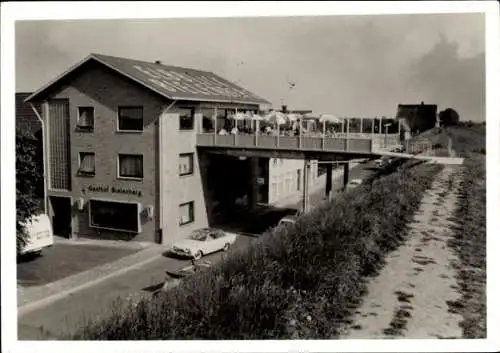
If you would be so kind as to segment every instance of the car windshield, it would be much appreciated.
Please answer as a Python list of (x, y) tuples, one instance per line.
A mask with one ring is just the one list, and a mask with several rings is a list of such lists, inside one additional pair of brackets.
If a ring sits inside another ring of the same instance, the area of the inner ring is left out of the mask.
[(216, 239), (221, 238), (225, 236), (225, 233), (223, 231), (219, 230), (213, 230), (211, 233), (212, 238)]
[(191, 240), (204, 241), (207, 239), (208, 234), (208, 230), (206, 229), (200, 229), (202, 230), (197, 230), (192, 233), (190, 237)]

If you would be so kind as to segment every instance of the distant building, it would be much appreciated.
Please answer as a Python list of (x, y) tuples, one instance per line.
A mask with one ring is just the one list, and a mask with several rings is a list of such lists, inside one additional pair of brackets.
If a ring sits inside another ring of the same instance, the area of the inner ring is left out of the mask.
[[(268, 169), (269, 173), (268, 178), (268, 202), (271, 204), (281, 201), (289, 197), (302, 192), (304, 177), (304, 160), (290, 159), (271, 158), (269, 161), (269, 165)], [(310, 184), (314, 184), (318, 179), (318, 164), (316, 160), (311, 160), (311, 165), (309, 179)], [(280, 109), (274, 109), (272, 110), (288, 114), (305, 114), (312, 113), (312, 110), (288, 110), (287, 105), (282, 105)]]
[(401, 120), (401, 133), (402, 135), (409, 132), (412, 135), (420, 133), (433, 128), (436, 126), (437, 116), (437, 105), (431, 104), (426, 104), (423, 102), (420, 104), (415, 104), (411, 105), (407, 104), (399, 104), (396, 119)]
[[(291, 196), (301, 193), (303, 189), (304, 175), (304, 160), (291, 159), (269, 158), (268, 191), (268, 203), (271, 204), (282, 201)], [(310, 166), (309, 184), (312, 186), (318, 182), (318, 161), (312, 160)]]

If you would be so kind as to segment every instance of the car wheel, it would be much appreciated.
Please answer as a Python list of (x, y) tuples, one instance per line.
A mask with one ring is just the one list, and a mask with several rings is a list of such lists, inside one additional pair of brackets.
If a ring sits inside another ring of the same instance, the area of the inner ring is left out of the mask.
[(196, 260), (198, 260), (202, 258), (203, 257), (203, 253), (202, 252), (198, 250), (194, 255), (193, 258)]
[(230, 243), (226, 243), (223, 248), (223, 251), (228, 251), (230, 247)]

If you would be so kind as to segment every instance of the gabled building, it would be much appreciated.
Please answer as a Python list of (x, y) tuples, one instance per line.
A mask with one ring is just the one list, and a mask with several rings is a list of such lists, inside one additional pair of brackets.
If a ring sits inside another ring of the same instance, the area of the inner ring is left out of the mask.
[(433, 128), (436, 126), (437, 116), (437, 105), (421, 103), (422, 104), (399, 104), (397, 112), (396, 119), (400, 120), (402, 129), (401, 134), (417, 134)]
[(152, 241), (166, 244), (185, 236), (193, 230), (208, 225), (207, 191), (202, 176), (206, 167), (196, 148), (196, 133), (202, 131), (204, 112), (216, 110), (217, 114), (228, 115), (237, 110), (258, 111), (261, 104), (270, 104), (266, 100), (210, 72), (164, 65), (159, 62), (147, 62), (96, 54), (92, 54), (26, 98), (26, 102), (34, 104), (44, 124), (47, 211), (52, 220), (55, 233), (71, 237), (90, 237)]

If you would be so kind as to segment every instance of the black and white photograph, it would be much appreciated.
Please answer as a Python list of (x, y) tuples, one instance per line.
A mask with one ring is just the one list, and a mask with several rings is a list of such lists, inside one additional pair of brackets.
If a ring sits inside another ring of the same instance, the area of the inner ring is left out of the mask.
[[(272, 2), (81, 2), (2, 4), (2, 339), (5, 351), (53, 351), (52, 347), (125, 351), (299, 351), (493, 351), (499, 348), (497, 315), (492, 310), (498, 295), (495, 262), (498, 190), (498, 80), (500, 73), (498, 3), (486, 1), (374, 2)], [(85, 346), (90, 341), (102, 341), (102, 346)]]

